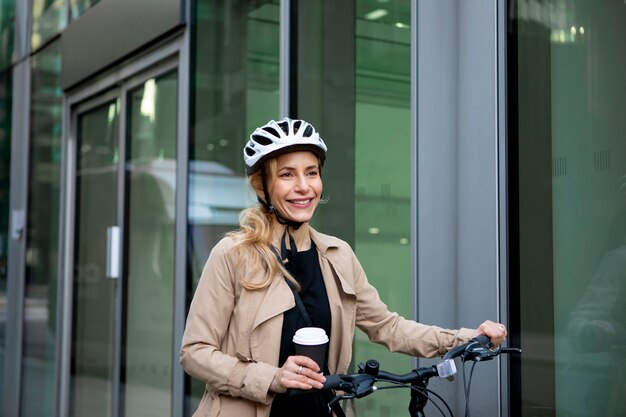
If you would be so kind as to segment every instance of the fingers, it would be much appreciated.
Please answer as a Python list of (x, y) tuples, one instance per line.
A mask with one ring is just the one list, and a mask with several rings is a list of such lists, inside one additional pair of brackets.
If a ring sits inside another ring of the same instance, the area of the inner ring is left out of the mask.
[(477, 330), (477, 334), (483, 334), (489, 337), (491, 341), (494, 345), (498, 346), (502, 344), (506, 338), (508, 333), (505, 325), (488, 320), (483, 323), (480, 326)]
[(304, 356), (290, 356), (279, 371), (278, 376), (278, 381), (282, 387), (286, 389), (291, 388), (306, 390), (314, 388), (321, 389), (326, 379), (320, 372), (319, 367), (316, 362), (309, 358)]

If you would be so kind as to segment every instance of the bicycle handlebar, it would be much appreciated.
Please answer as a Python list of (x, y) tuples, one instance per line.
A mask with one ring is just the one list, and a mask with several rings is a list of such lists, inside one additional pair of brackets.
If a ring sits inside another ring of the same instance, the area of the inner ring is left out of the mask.
[[(411, 388), (411, 398), (409, 410), (411, 416), (424, 417), (423, 410), (429, 400), (438, 408), (442, 415), (452, 415), (451, 409), (442, 397), (427, 388), (430, 378), (437, 376), (451, 380), (457, 372), (454, 358), (460, 357), (463, 362), (470, 361), (478, 362), (492, 359), (503, 353), (521, 353), (521, 349), (513, 348), (501, 348), (493, 349), (493, 345), (487, 336), (482, 335), (474, 338), (468, 342), (452, 349), (435, 365), (417, 368), (406, 374), (396, 374), (380, 370), (378, 361), (372, 359), (358, 365), (358, 373), (352, 374), (340, 374), (328, 375), (322, 389), (339, 391), (327, 406), (332, 407), (339, 400), (346, 399), (361, 398), (370, 394), (379, 389), (375, 384), (379, 382), (390, 384), (380, 388), (406, 387)], [(470, 381), (466, 387), (465, 382), (465, 373), (463, 373), (466, 398), (466, 415), (468, 415), (469, 390)], [(298, 395), (307, 391), (290, 390), (290, 395)], [(440, 406), (429, 398), (429, 393), (438, 398)]]
[(376, 390), (374, 383), (379, 382), (388, 382), (402, 384), (413, 384), (426, 381), (435, 376), (449, 379), (456, 374), (455, 358), (461, 357), (463, 361), (483, 361), (492, 359), (503, 353), (520, 353), (521, 349), (511, 348), (500, 348), (492, 350), (493, 344), (487, 336), (480, 335), (463, 344), (452, 349), (443, 357), (442, 361), (435, 365), (417, 368), (406, 374), (396, 374), (379, 370), (379, 364), (375, 359), (359, 364), (359, 370), (357, 374), (335, 375), (328, 375), (322, 389), (331, 389), (343, 391), (347, 394), (341, 398), (360, 398), (371, 393)]

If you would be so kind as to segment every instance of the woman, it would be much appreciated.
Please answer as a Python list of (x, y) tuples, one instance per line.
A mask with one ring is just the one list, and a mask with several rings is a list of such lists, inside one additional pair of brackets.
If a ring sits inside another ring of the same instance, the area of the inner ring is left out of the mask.
[[(345, 373), (350, 365), (355, 325), (365, 332), (371, 341), (385, 345), (389, 350), (422, 357), (437, 356), (479, 334), (486, 334), (497, 346), (507, 337), (504, 325), (486, 321), (477, 329), (448, 330), (407, 320), (388, 310), (368, 281), (362, 268), (349, 245), (340, 239), (317, 232), (308, 225), (322, 197), (322, 169), (326, 156), (327, 147), (314, 128), (306, 121), (287, 119), (272, 121), (254, 131), (244, 149), (244, 158), (250, 183), (258, 197), (259, 205), (242, 213), (240, 230), (229, 234), (214, 247), (205, 266), (190, 308), (181, 351), (181, 363), (186, 372), (206, 383), (206, 390), (195, 416), (274, 417), (285, 415), (328, 415), (327, 392), (319, 390), (325, 380), (324, 374)], [(310, 325), (323, 328), (330, 337), (325, 370), (320, 368), (311, 358), (296, 355), (292, 337), (297, 329)], [(311, 390), (311, 394), (293, 397), (283, 394), (290, 388)]]

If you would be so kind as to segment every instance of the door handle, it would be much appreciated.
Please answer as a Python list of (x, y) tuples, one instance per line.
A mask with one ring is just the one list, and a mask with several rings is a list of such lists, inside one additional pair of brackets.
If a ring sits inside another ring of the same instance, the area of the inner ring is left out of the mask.
[(117, 279), (120, 275), (120, 230), (119, 226), (111, 226), (107, 228), (107, 255), (106, 274), (108, 278)]

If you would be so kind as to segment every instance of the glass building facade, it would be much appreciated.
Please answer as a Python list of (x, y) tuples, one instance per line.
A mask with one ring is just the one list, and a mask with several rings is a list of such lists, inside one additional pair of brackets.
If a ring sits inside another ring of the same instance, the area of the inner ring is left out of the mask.
[[(523, 355), (477, 367), (470, 405), (474, 414), (509, 416), (605, 416), (626, 414), (621, 396), (626, 386), (624, 302), (626, 283), (626, 146), (622, 135), (626, 103), (625, 6), (620, 2), (605, 0), (590, 5), (580, 0), (527, 0), (423, 2), (390, 0), (317, 1), (113, 0), (0, 1), (0, 414), (8, 416), (192, 416), (205, 388), (202, 383), (185, 375), (177, 362), (186, 311), (211, 248), (226, 232), (237, 228), (239, 211), (255, 203), (247, 186), (241, 151), (250, 131), (269, 120), (289, 116), (310, 120), (330, 147), (324, 177), (326, 203), (320, 206), (312, 223), (315, 228), (349, 242), (388, 307), (409, 318), (446, 327), (475, 327), (488, 318), (509, 326), (509, 344), (523, 348)], [(400, 373), (431, 361), (390, 353), (357, 330), (353, 350), (354, 364), (375, 357), (386, 370)], [(409, 399), (408, 390), (388, 390), (357, 401), (358, 416), (405, 415)], [(464, 413), (462, 378), (455, 382), (433, 381), (430, 386), (447, 400), (456, 416)]]

